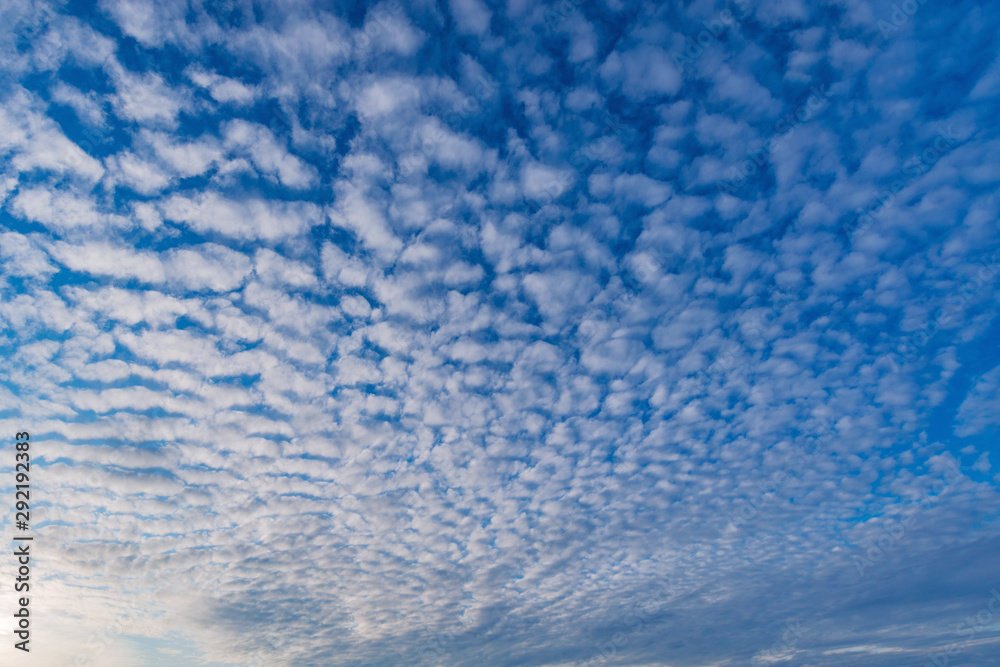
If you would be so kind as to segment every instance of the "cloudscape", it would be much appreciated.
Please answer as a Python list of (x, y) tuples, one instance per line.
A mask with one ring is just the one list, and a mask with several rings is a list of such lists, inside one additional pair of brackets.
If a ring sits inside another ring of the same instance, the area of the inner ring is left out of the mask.
[(919, 0), (554, 0), (348, 0), (0, 0), (0, 533), (0, 663), (5, 667), (468, 667), (936, 667), (1000, 665), (1000, 323), (997, 293), (1000, 275), (1000, 5)]

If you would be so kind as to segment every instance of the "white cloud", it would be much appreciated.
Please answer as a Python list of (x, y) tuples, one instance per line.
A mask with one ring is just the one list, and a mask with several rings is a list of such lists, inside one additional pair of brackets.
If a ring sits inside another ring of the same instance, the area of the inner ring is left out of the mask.
[(187, 224), (193, 230), (202, 234), (220, 234), (229, 238), (275, 240), (300, 235), (321, 222), (319, 207), (309, 202), (285, 202), (256, 199), (237, 201), (225, 199), (215, 192), (209, 191), (193, 197), (173, 195), (161, 203), (161, 211), (165, 218)]
[(413, 106), (419, 104), (421, 97), (421, 90), (413, 81), (401, 78), (377, 79), (369, 83), (359, 92), (356, 103), (357, 110), (365, 117), (375, 118), (392, 113), (400, 109), (409, 109)]
[(962, 403), (958, 411), (956, 432), (958, 436), (966, 437), (978, 434), (991, 427), (995, 427), (1000, 424), (1000, 366), (983, 375), (975, 384)]
[(151, 0), (100, 0), (101, 9), (112, 17), (124, 34), (134, 38), (142, 45), (148, 47), (162, 47), (166, 42), (182, 40), (186, 33), (184, 16), (186, 7), (183, 3), (173, 2), (155, 2)]
[(615, 178), (613, 187), (615, 195), (627, 200), (640, 202), (648, 208), (653, 208), (665, 202), (672, 195), (672, 188), (667, 184), (654, 180), (643, 174), (622, 174)]
[(114, 106), (120, 118), (136, 122), (148, 127), (163, 127), (167, 129), (174, 129), (179, 121), (179, 113), (191, 110), (192, 104), (189, 91), (183, 88), (172, 87), (158, 74), (154, 72), (134, 73), (115, 64), (110, 70), (117, 90), (114, 100)]
[(170, 176), (164, 172), (154, 163), (149, 162), (131, 153), (124, 152), (117, 155), (106, 157), (106, 167), (114, 179), (142, 194), (149, 195), (162, 191), (171, 181)]
[(682, 82), (681, 75), (669, 54), (659, 47), (647, 44), (642, 44), (624, 52), (614, 51), (608, 56), (601, 68), (601, 75), (608, 83), (621, 84), (624, 94), (637, 99), (642, 99), (652, 96), (668, 96), (676, 94), (679, 90)]
[[(104, 287), (94, 290), (75, 287), (67, 292), (71, 300), (84, 307), (89, 311), (130, 326), (145, 324), (155, 327), (172, 326), (180, 315), (195, 315), (197, 309), (196, 302), (177, 298), (154, 290), (132, 290), (116, 287)], [(111, 381), (129, 375), (129, 365), (117, 360), (107, 360), (93, 366), (94, 370), (112, 374)], [(109, 254), (114, 258), (124, 260), (123, 264), (154, 266), (158, 263), (152, 255), (127, 256), (121, 249), (110, 249)], [(149, 273), (157, 273), (159, 280), (149, 282), (162, 282), (167, 273), (161, 268)], [(65, 253), (69, 248), (62, 248)]]
[(524, 288), (543, 314), (556, 328), (566, 324), (569, 318), (585, 306), (597, 293), (599, 288), (596, 282), (591, 276), (568, 270), (558, 270), (553, 272), (528, 274), (523, 279)]
[(394, 52), (404, 56), (412, 56), (425, 42), (427, 34), (416, 28), (407, 20), (401, 3), (385, 2), (373, 6), (368, 10), (363, 27), (354, 34), (354, 46), (360, 51)]
[(521, 169), (521, 185), (526, 197), (540, 202), (549, 203), (558, 198), (572, 186), (575, 180), (575, 176), (571, 170), (566, 168), (561, 169), (536, 162), (529, 162)]
[(234, 104), (238, 106), (245, 106), (255, 101), (260, 94), (259, 86), (246, 84), (241, 81), (199, 68), (192, 66), (185, 71), (190, 81), (203, 88), (208, 89), (209, 93), (214, 100), (222, 104)]
[(492, 14), (481, 0), (450, 0), (451, 11), (459, 32), (466, 34), (481, 34), (488, 30)]
[(65, 232), (84, 229), (99, 230), (109, 227), (114, 228), (129, 227), (128, 220), (120, 214), (101, 212), (93, 200), (62, 191), (54, 191), (47, 188), (30, 188), (19, 191), (10, 204), (17, 214), (25, 219), (38, 222), (56, 231)]
[(100, 162), (69, 140), (54, 123), (37, 109), (38, 104), (28, 92), (17, 86), (13, 95), (0, 105), (0, 123), (5, 129), (0, 136), (0, 151), (13, 153), (9, 163), (18, 171), (29, 172), (36, 169), (53, 171), (63, 174), (73, 174), (92, 183), (100, 178), (103, 172)]
[(496, 162), (495, 153), (487, 152), (481, 142), (470, 137), (454, 133), (436, 119), (427, 119), (418, 126), (415, 135), (419, 151), (428, 156), (445, 168), (454, 169), (463, 169), (472, 175), (488, 169)]
[(295, 89), (309, 96), (317, 95), (330, 100), (316, 89), (335, 87), (334, 75), (351, 51), (350, 32), (342, 21), (326, 11), (294, 11), (277, 13), (275, 22), (253, 23), (246, 30), (230, 31), (224, 36), (231, 56), (253, 63), (269, 76), (269, 84), (265, 87), (287, 92)]
[[(756, 115), (763, 115), (776, 113), (780, 106), (767, 89), (755, 80), (751, 74), (743, 72), (735, 71), (727, 65), (721, 65), (712, 74), (714, 85), (712, 91), (712, 97), (741, 105), (747, 108)], [(796, 122), (793, 116), (792, 125)]]
[(166, 275), (162, 262), (154, 253), (136, 251), (122, 246), (116, 246), (106, 242), (69, 243), (63, 242), (55, 242), (48, 247), (55, 259), (71, 270), (96, 276), (107, 276), (124, 279), (132, 279), (149, 283), (159, 283), (165, 280)]
[(322, 269), (324, 277), (330, 282), (337, 282), (349, 287), (363, 287), (366, 283), (371, 269), (358, 259), (349, 256), (334, 244), (328, 242), (323, 245), (321, 256), (322, 260)]
[(3, 262), (3, 273), (7, 275), (20, 276), (34, 276), (43, 277), (56, 271), (45, 252), (30, 237), (14, 232), (1, 232), (0, 237), (0, 256)]
[(224, 153), (221, 143), (213, 136), (205, 136), (189, 141), (178, 140), (176, 136), (169, 133), (144, 130), (140, 132), (139, 137), (142, 143), (150, 147), (160, 162), (181, 178), (204, 175), (222, 160)]
[(294, 188), (306, 188), (314, 185), (318, 178), (315, 169), (287, 151), (285, 147), (280, 145), (269, 129), (263, 126), (235, 119), (225, 124), (223, 131), (227, 148), (241, 150), (249, 154), (255, 167), (266, 175), (274, 177), (283, 185)]
[(52, 88), (52, 100), (57, 103), (64, 104), (73, 108), (79, 119), (85, 124), (96, 128), (103, 127), (106, 121), (106, 117), (102, 102), (98, 100), (98, 96), (93, 92), (85, 93), (74, 87), (68, 85), (64, 82), (59, 82)]
[(251, 260), (243, 254), (216, 243), (207, 243), (186, 248), (174, 249), (168, 252), (165, 258), (165, 266), (168, 281), (191, 290), (231, 291), (241, 286), (251, 270)]
[(254, 271), (262, 280), (277, 287), (296, 288), (312, 287), (318, 282), (311, 267), (306, 264), (287, 259), (270, 249), (262, 248), (257, 251), (254, 261)]
[(346, 183), (340, 183), (335, 187), (338, 193), (337, 202), (333, 210), (328, 214), (331, 224), (351, 231), (370, 249), (380, 257), (386, 259), (392, 256), (402, 248), (402, 243), (394, 234), (378, 204), (372, 201), (354, 187)]

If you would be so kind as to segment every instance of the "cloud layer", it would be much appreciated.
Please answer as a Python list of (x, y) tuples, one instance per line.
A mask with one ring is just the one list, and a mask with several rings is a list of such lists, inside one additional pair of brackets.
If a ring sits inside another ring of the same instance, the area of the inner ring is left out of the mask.
[[(272, 665), (832, 665), (997, 664), (998, 456), (998, 182), (999, 10), (980, 3), (787, 2), (673, 3), (384, 2), (342, 11), (307, 3), (100, 1), (94, 6), (6, 2), (0, 53), (6, 65), (0, 103), (0, 423), (32, 434), (38, 556), (32, 665)], [(14, 661), (10, 630), (0, 626), (0, 656)], [(14, 561), (3, 558), (0, 579), (11, 581)], [(5, 585), (0, 609), (15, 603)]]

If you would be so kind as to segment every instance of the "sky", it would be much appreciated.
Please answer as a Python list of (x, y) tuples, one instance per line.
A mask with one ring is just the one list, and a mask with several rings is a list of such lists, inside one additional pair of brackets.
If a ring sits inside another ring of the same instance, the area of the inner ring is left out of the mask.
[(626, 666), (645, 667), (1000, 666), (1000, 361), (998, 187), (1000, 183), (1000, 5), (972, 1), (792, 0), (662, 2), (482, 0), (343, 2), (220, 0), (0, 1), (0, 430), (3, 440), (1, 535), (14, 537), (14, 433), (31, 432), (32, 652), (13, 649), (15, 558), (0, 557), (0, 664), (37, 667)]

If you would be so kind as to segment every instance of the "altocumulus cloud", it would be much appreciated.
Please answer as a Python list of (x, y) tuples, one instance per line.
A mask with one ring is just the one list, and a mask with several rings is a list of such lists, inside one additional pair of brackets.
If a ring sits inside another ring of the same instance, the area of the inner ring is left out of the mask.
[[(0, 417), (6, 444), (17, 430), (32, 432), (35, 542), (31, 665), (139, 667), (170, 665), (647, 665), (654, 666), (999, 664), (995, 601), (1000, 416), (997, 300), (1000, 8), (977, 2), (552, 2), (353, 3), (103, 0), (96, 2), (2, 2), (0, 117)], [(14, 609), (14, 559), (0, 557), (0, 611)], [(21, 664), (8, 621), (0, 625), (0, 663)], [(5, 509), (0, 532), (16, 532)]]

